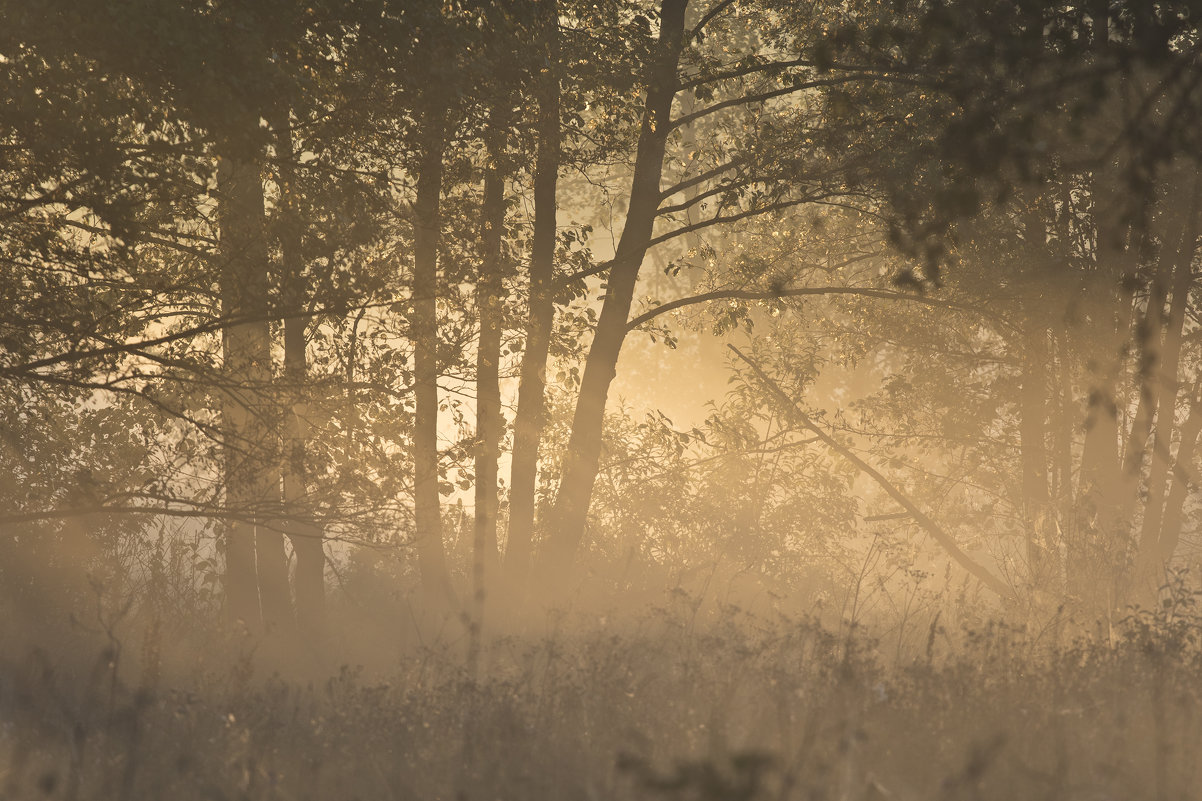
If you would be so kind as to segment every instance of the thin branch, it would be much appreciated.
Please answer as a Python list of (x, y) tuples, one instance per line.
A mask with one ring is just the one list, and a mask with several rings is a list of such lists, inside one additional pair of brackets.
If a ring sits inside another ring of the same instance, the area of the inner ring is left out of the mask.
[(750, 178), (745, 181), (720, 185), (694, 195), (677, 204), (660, 208), (656, 213), (657, 217), (663, 217), (685, 211), (715, 196), (733, 189), (745, 188), (756, 183), (758, 179)]
[(642, 479), (644, 481), (651, 481), (688, 472), (705, 465), (717, 461), (753, 455), (778, 454), (791, 450), (803, 447), (820, 441), (816, 436), (806, 439), (794, 441), (772, 447), (763, 447), (719, 453), (711, 456), (705, 457), (673, 469), (664, 471)]
[(863, 517), (863, 521), (867, 523), (872, 522), (881, 522), (905, 519), (911, 518), (911, 513), (903, 511), (895, 513), (873, 515)]
[(917, 86), (927, 86), (929, 82), (897, 76), (882, 75), (867, 73), (854, 74), (795, 83), (789, 86), (752, 95), (746, 95), (719, 102), (695, 112), (681, 116), (670, 123), (670, 128), (678, 129), (706, 116), (728, 108), (763, 102), (794, 93), (822, 87), (839, 85), (867, 80), (871, 80)]
[(688, 34), (687, 41), (693, 41), (709, 23), (728, 8), (734, 5), (737, 0), (720, 0), (707, 12), (693, 29)]
[(692, 178), (684, 180), (662, 191), (660, 196), (661, 201), (724, 173), (740, 166), (748, 161), (747, 157), (743, 156), (731, 160), (704, 172)]
[(648, 244), (648, 249), (683, 235), (689, 234), (716, 225), (739, 221), (754, 216), (783, 210), (807, 203), (814, 203), (820, 198), (810, 197), (781, 201), (760, 207), (725, 216), (720, 215), (675, 229), (659, 236), (652, 238)]
[(656, 307), (634, 318), (628, 323), (627, 330), (631, 331), (659, 316), (684, 307), (720, 300), (770, 300), (790, 297), (848, 295), (890, 300), (902, 300), (932, 307), (945, 308), (977, 312), (981, 311), (970, 304), (884, 289), (827, 286), (829, 287), (802, 287), (762, 290), (718, 290), (699, 295), (680, 298)]
[(600, 274), (609, 270), (614, 265), (614, 260), (611, 259), (580, 271), (559, 277), (555, 279), (556, 284), (562, 286), (574, 281), (581, 280)]
[(818, 82), (809, 82), (751, 95), (742, 96), (719, 102), (694, 112), (682, 116), (670, 122), (670, 129), (678, 129), (719, 111), (729, 108), (761, 102), (819, 86), (824, 85), (833, 85), (849, 81), (848, 77), (847, 78), (828, 79)]
[[(215, 246), (218, 244), (216, 240), (205, 236), (183, 232), (167, 232), (143, 227), (131, 230), (128, 235), (144, 243), (161, 246), (206, 259), (212, 256), (212, 252), (175, 241), (171, 237), (190, 239)], [(118, 234), (107, 228), (64, 217), (60, 222), (65, 225), (89, 233), (118, 239)], [(125, 239), (125, 235), (119, 237)]]
[(797, 67), (811, 67), (815, 65), (808, 60), (799, 58), (795, 60), (770, 62), (749, 65), (744, 67), (706, 76), (699, 75), (681, 83), (680, 89), (684, 91), (708, 84), (737, 78), (775, 69), (783, 71)]
[(274, 321), (288, 317), (313, 317), (328, 314), (346, 314), (352, 307), (330, 308), (326, 307), (298, 313), (281, 311), (267, 315), (254, 315), (242, 317), (226, 317), (159, 337), (118, 344), (82, 351), (72, 351), (21, 364), (0, 367), (0, 377), (19, 375), (29, 375), (35, 378), (46, 378), (43, 374), (35, 373), (39, 369), (120, 354), (142, 353), (146, 348), (167, 344), (205, 334), (213, 333), (239, 325), (257, 322)]
[[(190, 507), (168, 506), (146, 506), (124, 503), (100, 503), (94, 505), (5, 514), (0, 516), (0, 527), (56, 520), (67, 520), (99, 515), (143, 515), (235, 521), (253, 523), (263, 528), (287, 534), (291, 537), (300, 537), (361, 544), (361, 539), (335, 536), (323, 533), (305, 533), (296, 531), (286, 524), (297, 522), (312, 522), (314, 518), (277, 514), (268, 515), (240, 513), (226, 509), (211, 508), (195, 505)], [(319, 526), (329, 525), (333, 520), (318, 517)], [(10, 530), (0, 536), (16, 536), (20, 531)]]

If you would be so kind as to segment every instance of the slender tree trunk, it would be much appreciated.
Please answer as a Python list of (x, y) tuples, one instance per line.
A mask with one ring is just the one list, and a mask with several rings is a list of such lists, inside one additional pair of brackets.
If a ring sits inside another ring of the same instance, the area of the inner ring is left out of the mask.
[(606, 294), (583, 374), (555, 508), (553, 529), (550, 533), (544, 561), (550, 575), (570, 564), (583, 538), (591, 496), (598, 469), (607, 396), (627, 330), (627, 323), (640, 268), (648, 248), (660, 199), (660, 182), (673, 101), (678, 87), (677, 69), (683, 43), (684, 21), (687, 0), (664, 0), (660, 14), (659, 54), (649, 74), (646, 105), (635, 160), (627, 215), (608, 277)]
[(498, 489), (498, 461), (504, 428), (499, 377), (499, 368), (502, 332), (502, 257), (501, 250), (505, 219), (504, 177), (497, 161), (499, 154), (494, 153), (486, 173), (482, 209), (482, 261), (477, 286), (477, 301), (480, 329), (476, 363), (477, 404), (476, 413), (474, 548), (475, 589), (478, 605), (482, 605), (485, 592), (486, 572), (495, 569), (499, 562), (497, 535)]
[[(1167, 450), (1163, 459), (1157, 459), (1156, 451), (1168, 448), (1173, 431), (1175, 402), (1177, 394), (1176, 377), (1180, 353), (1180, 333), (1184, 310), (1185, 293), (1177, 291), (1183, 275), (1188, 283), (1189, 264), (1183, 273), (1180, 265), (1185, 238), (1196, 238), (1196, 231), (1189, 221), (1195, 214), (1185, 209), (1171, 209), (1168, 213), (1171, 222), (1159, 238), (1164, 244), (1154, 260), (1156, 267), (1141, 325), (1137, 326), (1134, 333), (1140, 356), (1136, 371), (1139, 399), (1126, 445), (1122, 464), (1124, 487), (1118, 517), (1125, 521), (1133, 520), (1139, 504), (1146, 463), (1152, 464), (1147, 486), (1152, 490), (1161, 483), (1168, 469)], [(1152, 506), (1144, 504), (1145, 524), (1151, 511), (1158, 528), (1163, 495), (1162, 490)], [(1173, 300), (1166, 320), (1165, 307), (1171, 292)], [(1189, 255), (1183, 258), (1192, 259), (1192, 246)], [(1170, 190), (1169, 198), (1176, 199)]]
[(281, 156), (280, 166), (282, 219), (280, 238), (283, 266), (281, 282), (285, 313), (284, 328), (284, 372), (287, 389), (284, 412), (284, 475), (283, 482), (285, 531), (291, 542), (296, 561), (294, 582), (297, 624), (305, 631), (316, 632), (322, 628), (325, 607), (324, 578), (325, 568), (323, 530), (316, 520), (306, 476), (306, 455), (309, 432), (307, 402), (308, 392), (306, 291), (300, 218), (297, 209), (297, 190), (292, 162), (294, 148), (289, 123), (285, 120), (279, 125)]
[(1134, 508), (1157, 409), (1159, 388), (1155, 379), (1155, 368), (1161, 358), (1161, 345), (1160, 326), (1167, 297), (1167, 287), (1159, 279), (1154, 284), (1144, 311), (1142, 323), (1136, 327), (1140, 353), (1136, 370), (1139, 394), (1136, 411), (1132, 419), (1131, 428), (1124, 445), (1122, 460), (1122, 471), (1127, 489), (1124, 494), (1125, 513), (1128, 517)]
[(1183, 425), (1173, 470), (1172, 485), (1165, 502), (1160, 534), (1156, 546), (1155, 560), (1162, 568), (1170, 563), (1175, 553), (1184, 521), (1184, 508), (1189, 492), (1197, 486), (1198, 481), (1195, 470), (1194, 462), (1199, 436), (1202, 431), (1202, 402), (1200, 398), (1202, 382), (1197, 382), (1193, 388), (1189, 415)]
[[(1019, 406), (1020, 459), (1022, 479), (1022, 508), (1026, 533), (1029, 582), (1032, 590), (1051, 593), (1057, 589), (1059, 569), (1056, 558), (1055, 515), (1051, 501), (1048, 443), (1049, 332), (1046, 321), (1045, 293), (1035, 292), (1026, 297), (1021, 315), (1023, 334), (1020, 350), (1022, 355)], [(1024, 236), (1028, 266), (1036, 271), (1035, 281), (1045, 277), (1051, 268), (1047, 244), (1047, 204), (1036, 194), (1026, 204), (1027, 210), (1024, 221)]]
[(539, 449), (546, 418), (546, 373), (554, 316), (554, 258), (556, 243), (556, 198), (561, 145), (558, 28), (558, 0), (546, 0), (541, 16), (545, 26), (546, 62), (538, 83), (537, 152), (533, 179), (534, 201), (534, 227), (529, 272), (528, 315), (525, 332), (525, 346), (521, 363), (510, 479), (509, 519), (505, 556), (505, 572), (514, 586), (520, 586), (529, 572), (532, 553)]
[(283, 626), (292, 618), (286, 560), (277, 516), (280, 487), (272, 400), (269, 395), (271, 380), (271, 349), (268, 295), (268, 259), (266, 243), (263, 185), (258, 161), (242, 155), (220, 157), (218, 168), (222, 315), (228, 319), (241, 320), (224, 329), (223, 356), (227, 383), (222, 426), (226, 440), (226, 500), (236, 518), (228, 525), (226, 544), (226, 591), (229, 614), (251, 625)]
[(1090, 12), (1093, 19), (1092, 44), (1099, 52), (1105, 51), (1109, 45), (1109, 32), (1110, 0), (1091, 0), (1090, 7)]
[(445, 123), (440, 113), (430, 113), (424, 132), (426, 145), (419, 167), (414, 212), (414, 268), (412, 298), (411, 334), (415, 353), (414, 377), (415, 407), (414, 437), (416, 550), (423, 589), (432, 601), (450, 603), (453, 597), (442, 534), (439, 480), (438, 418), (439, 414), (438, 385), (438, 254), (441, 225), (441, 197), (446, 136)]
[(1197, 250), (1198, 228), (1198, 191), (1195, 185), (1174, 256), (1170, 309), (1165, 327), (1160, 361), (1153, 380), (1158, 386), (1158, 406), (1152, 443), (1151, 464), (1148, 480), (1148, 488), (1140, 537), (1140, 573), (1146, 573), (1159, 559), (1161, 533), (1170, 467), (1172, 462), (1170, 451), (1174, 431), (1179, 385), (1178, 378), (1184, 323), (1193, 281), (1193, 260)]
[(1073, 572), (1077, 579), (1069, 589), (1091, 610), (1109, 612), (1119, 600), (1130, 553), (1131, 523), (1123, 514), (1126, 490), (1120, 445), (1119, 385), (1124, 369), (1133, 316), (1133, 293), (1137, 264), (1130, 242), (1131, 226), (1122, 224), (1118, 212), (1120, 197), (1112, 183), (1120, 179), (1108, 170), (1094, 179), (1094, 220), (1097, 242), (1096, 273), (1091, 289), (1093, 313), (1104, 329), (1100, 337), (1092, 332), (1078, 332), (1079, 348), (1093, 366), (1087, 379), (1088, 398), (1075, 521), (1073, 527)]
[[(1054, 393), (1054, 423), (1051, 428), (1051, 449), (1053, 497), (1056, 504), (1057, 524), (1060, 543), (1064, 544), (1072, 536), (1074, 496), (1074, 448), (1079, 427), (1079, 407), (1076, 402), (1074, 380), (1075, 367), (1078, 360), (1068, 322), (1075, 304), (1071, 293), (1063, 290), (1056, 295), (1064, 303), (1063, 308), (1050, 307), (1048, 312), (1056, 312), (1051, 318), (1050, 333), (1055, 356)], [(1059, 242), (1072, 242), (1073, 232), (1070, 220), (1076, 219), (1072, 176), (1062, 177), (1057, 189), (1058, 209), (1054, 214), (1053, 229)], [(1053, 263), (1063, 263), (1062, 259), (1056, 258)], [(1065, 564), (1065, 574), (1069, 567)]]
[(1168, 295), (1168, 280), (1159, 273), (1153, 281), (1143, 314), (1133, 328), (1133, 338), (1138, 357), (1133, 375), (1138, 396), (1136, 408), (1121, 453), (1119, 487), (1114, 503), (1113, 518), (1118, 526), (1125, 527), (1124, 538), (1134, 540), (1135, 531), (1133, 523), (1140, 500), (1149, 447), (1154, 425), (1159, 432), (1162, 420), (1158, 417), (1162, 390), (1159, 378), (1166, 353), (1163, 332), (1164, 308)]
[(1077, 408), (1072, 377), (1072, 356), (1069, 349), (1068, 332), (1061, 325), (1053, 327), (1052, 336), (1056, 352), (1055, 426), (1052, 432), (1052, 457), (1054, 486), (1053, 495), (1057, 505), (1058, 522), (1062, 527), (1069, 525), (1074, 498), (1073, 477), (1073, 453), (1075, 434), (1078, 427)]
[(1044, 327), (1032, 324), (1024, 347), (1020, 394), (1020, 458), (1022, 470), (1023, 505), (1027, 536), (1027, 558), (1031, 587), (1036, 590), (1053, 591), (1057, 578), (1054, 520), (1049, 485), (1047, 442), (1047, 333)]
[(1118, 441), (1118, 422), (1114, 408), (1097, 408), (1107, 400), (1098, 400), (1099, 390), (1093, 389), (1092, 407), (1088, 413), (1082, 451), (1072, 547), (1068, 556), (1075, 581), (1069, 591), (1093, 609), (1107, 609), (1115, 599), (1113, 588), (1116, 552), (1119, 548), (1117, 501), (1123, 490)]

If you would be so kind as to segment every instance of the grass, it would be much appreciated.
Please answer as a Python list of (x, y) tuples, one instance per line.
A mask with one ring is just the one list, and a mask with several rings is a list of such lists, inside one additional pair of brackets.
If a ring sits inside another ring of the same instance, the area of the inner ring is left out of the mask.
[(1202, 797), (1197, 755), (1202, 753), (1202, 660), (1199, 656), (1199, 619), (1188, 606), (1127, 618), (1105, 639), (1054, 645), (1003, 623), (943, 632), (936, 621), (900, 655), (894, 643), (882, 648), (861, 628), (830, 631), (814, 621), (759, 617), (730, 606), (698, 615), (658, 611), (614, 620), (588, 619), (488, 641), (478, 680), (467, 675), (457, 644), (418, 645), (372, 669), (301, 670), (302, 659), (252, 653), (213, 657), (216, 647), (175, 644), (173, 654), (157, 655), (153, 636), (136, 647), (112, 631), (76, 637), (70, 650), (32, 649), (0, 666), (0, 789), (8, 799), (436, 799), (550, 801), (605, 799), (857, 799), (1123, 799), (1188, 799)]

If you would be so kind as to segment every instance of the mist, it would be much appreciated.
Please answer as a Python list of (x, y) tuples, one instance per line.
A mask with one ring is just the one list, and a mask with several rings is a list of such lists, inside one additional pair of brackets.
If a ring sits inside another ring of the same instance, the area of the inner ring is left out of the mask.
[(814, 801), (1201, 798), (1202, 543), (1198, 445), (1202, 429), (1202, 141), (1198, 9), (1193, 2), (900, 0), (359, 0), (307, 2), (0, 0), (0, 798)]

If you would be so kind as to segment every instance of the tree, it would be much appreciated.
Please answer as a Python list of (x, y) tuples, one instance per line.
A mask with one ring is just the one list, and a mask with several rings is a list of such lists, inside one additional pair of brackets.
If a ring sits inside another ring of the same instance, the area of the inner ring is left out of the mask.
[(532, 178), (534, 211), (533, 230), (528, 269), (528, 307), (513, 437), (513, 448), (510, 478), (510, 501), (505, 558), (507, 575), (515, 585), (527, 577), (533, 550), (536, 486), (540, 447), (545, 426), (546, 404), (546, 376), (555, 310), (554, 266), (557, 236), (557, 188), (561, 157), (561, 61), (559, 39), (559, 7), (556, 0), (538, 4), (532, 29), (537, 44), (534, 51), (540, 61), (534, 81), (533, 94), (537, 110), (535, 123), (536, 153)]

